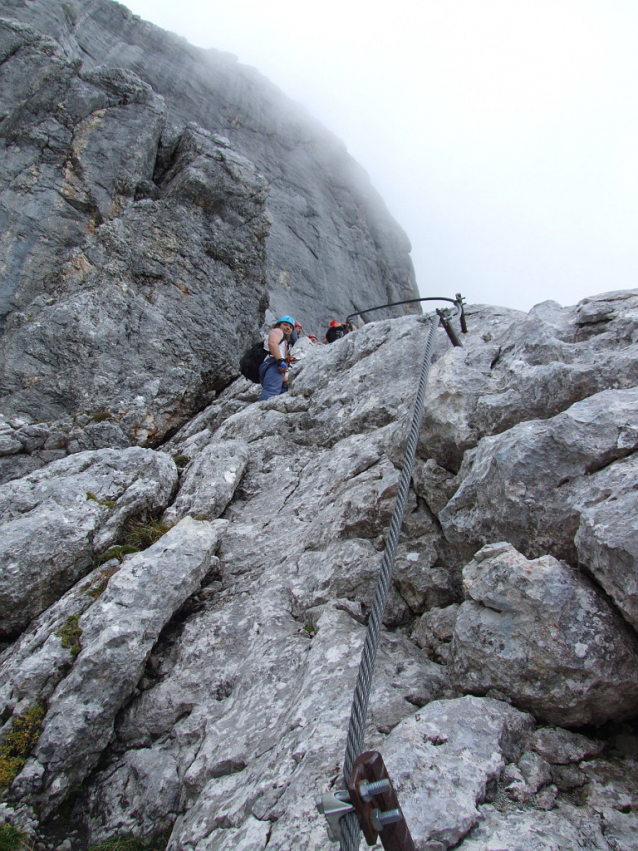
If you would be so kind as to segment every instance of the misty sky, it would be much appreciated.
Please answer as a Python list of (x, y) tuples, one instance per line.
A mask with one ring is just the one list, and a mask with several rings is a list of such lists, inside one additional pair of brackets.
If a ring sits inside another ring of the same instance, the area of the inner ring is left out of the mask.
[(125, 0), (125, 5), (141, 17), (186, 37), (192, 44), (233, 52), (241, 62), (253, 65), (316, 116), (345, 142), (351, 154), (365, 167), (390, 210), (409, 235), (421, 295), (451, 295), (460, 290), (469, 300), (527, 309), (548, 297), (566, 305), (602, 291), (638, 287), (638, 1), (630, 0), (400, 0), (323, 0), (321, 4), (284, 0)]

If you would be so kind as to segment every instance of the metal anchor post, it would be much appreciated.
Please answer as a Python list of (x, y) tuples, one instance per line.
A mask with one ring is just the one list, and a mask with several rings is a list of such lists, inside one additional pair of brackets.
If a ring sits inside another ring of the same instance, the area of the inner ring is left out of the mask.
[(375, 845), (379, 838), (386, 851), (416, 851), (415, 847), (386, 768), (380, 753), (372, 750), (360, 755), (355, 761), (348, 785), (348, 789), (316, 796), (315, 803), (319, 812), (325, 815), (328, 822), (328, 836), (331, 841), (338, 842), (341, 838), (340, 818), (349, 813), (355, 811), (368, 845)]

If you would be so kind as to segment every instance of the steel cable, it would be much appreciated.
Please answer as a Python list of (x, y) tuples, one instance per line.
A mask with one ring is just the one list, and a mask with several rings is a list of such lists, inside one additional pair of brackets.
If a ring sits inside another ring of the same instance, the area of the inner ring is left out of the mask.
[[(390, 525), (374, 599), (369, 619), (354, 693), (347, 739), (343, 772), (347, 789), (354, 762), (362, 750), (372, 677), (377, 651), (380, 630), (394, 564), (400, 531), (403, 523), (423, 412), (423, 406), (430, 367), (435, 333), (439, 323), (439, 315), (429, 315), (431, 325), (423, 359), (412, 419), (396, 501)], [(341, 832), (340, 851), (358, 851), (360, 842), (360, 828), (356, 814), (351, 813), (340, 819)]]

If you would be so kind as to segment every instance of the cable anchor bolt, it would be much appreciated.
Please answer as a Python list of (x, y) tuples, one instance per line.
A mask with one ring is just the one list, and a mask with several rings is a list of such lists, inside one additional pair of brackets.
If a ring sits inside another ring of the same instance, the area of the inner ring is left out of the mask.
[(358, 756), (354, 763), (348, 784), (351, 802), (358, 817), (361, 829), (369, 846), (373, 846), (380, 840), (385, 851), (415, 851), (415, 847), (386, 767), (380, 753), (376, 751), (368, 751)]
[(315, 796), (315, 805), (318, 811), (326, 817), (328, 824), (328, 837), (331, 842), (339, 842), (341, 837), (341, 832), (340, 821), (341, 817), (349, 813), (354, 812), (354, 808), (350, 803), (350, 798), (348, 790), (339, 790), (333, 793), (331, 792)]

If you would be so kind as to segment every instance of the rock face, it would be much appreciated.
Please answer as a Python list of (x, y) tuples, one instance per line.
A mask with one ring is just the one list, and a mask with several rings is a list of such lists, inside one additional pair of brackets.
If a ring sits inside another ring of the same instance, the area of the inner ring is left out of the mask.
[(81, 453), (53, 463), (39, 471), (0, 488), (0, 562), (2, 569), (0, 576), (0, 637), (14, 636), (89, 571), (95, 558), (118, 540), (127, 521), (140, 515), (155, 513), (168, 502), (177, 481), (177, 468), (168, 456), (139, 448), (132, 448), (123, 451), (109, 450)]
[[(63, 61), (72, 66), (82, 63), (81, 75), (123, 75), (136, 81), (132, 86), (146, 91), (147, 106), (137, 106), (131, 98), (103, 118), (98, 113), (107, 106), (104, 97), (75, 84), (74, 108), (83, 100), (89, 108), (75, 145), (83, 156), (92, 149), (100, 157), (95, 166), (106, 167), (116, 184), (93, 185), (91, 174), (72, 166), (76, 206), (99, 207), (92, 217), (111, 211), (120, 203), (109, 190), (114, 186), (117, 198), (153, 192), (154, 166), (161, 175), (173, 155), (177, 140), (190, 122), (225, 138), (265, 176), (270, 186), (268, 206), (273, 218), (267, 242), (267, 276), (272, 312), (298, 314), (305, 326), (320, 334), (334, 316), (342, 318), (352, 310), (417, 296), (407, 237), (390, 217), (362, 169), (350, 158), (341, 144), (253, 69), (239, 65), (233, 56), (212, 50), (200, 50), (144, 21), (109, 0), (74, 0), (61, 6), (44, 0), (4, 0), (2, 14), (27, 26), (20, 41), (9, 35), (4, 55), (10, 60), (3, 68), (3, 100), (14, 108), (17, 101), (26, 100), (26, 110), (34, 111), (28, 99), (35, 91), (42, 113), (55, 104), (35, 81), (49, 78), (41, 52), (52, 53), (54, 40), (62, 52), (55, 75)], [(16, 276), (22, 263), (37, 263), (38, 252), (14, 239), (10, 249)], [(19, 170), (23, 181), (38, 182), (24, 160)], [(52, 130), (42, 125), (39, 136), (45, 143)], [(126, 143), (141, 127), (143, 132), (132, 147)], [(4, 301), (10, 300), (16, 285), (10, 284)], [(61, 205), (64, 218), (78, 216)], [(94, 132), (103, 119), (107, 124), (103, 132)], [(88, 199), (87, 190), (101, 197)], [(184, 247), (178, 235), (175, 246)]]
[[(38, 851), (79, 850), (126, 835), (174, 851), (328, 851), (327, 830), (313, 803), (315, 794), (339, 786), (352, 691), (399, 480), (429, 319), (415, 316), (374, 322), (329, 346), (300, 342), (288, 394), (257, 404), (259, 388), (237, 377), (238, 356), (270, 311), (298, 314), (309, 331), (354, 309), (415, 295), (407, 242), (341, 146), (252, 71), (225, 55), (197, 50), (104, 0), (3, 0), (0, 24), (0, 314), (0, 566), (0, 822), (17, 826)], [(586, 299), (572, 309), (547, 302), (526, 313), (483, 306), (470, 308), (462, 349), (438, 331), (419, 442), (373, 679), (364, 746), (383, 752), (419, 851), (584, 848), (619, 851), (636, 848), (638, 779), (638, 620), (636, 456), (638, 445), (638, 289)]]
[[(291, 393), (257, 404), (258, 387), (240, 378), (157, 450), (121, 447), (77, 452), (2, 486), (14, 522), (52, 510), (78, 536), (82, 567), (39, 606), (11, 597), (31, 577), (35, 535), (14, 538), (14, 573), (4, 607), (16, 638), (0, 656), (0, 713), (3, 737), (36, 704), (46, 708), (39, 738), (8, 788), (0, 815), (52, 848), (66, 824), (74, 850), (130, 833), (148, 843), (169, 835), (168, 849), (270, 851), (329, 850), (325, 824), (313, 806), (314, 795), (339, 785), (351, 699), (374, 585), (394, 503), (428, 323), (423, 316), (372, 323), (330, 346), (310, 345), (292, 371)], [(638, 356), (638, 292), (607, 294), (570, 309), (543, 304), (527, 315), (485, 307), (471, 308), (462, 351), (438, 331), (424, 418), (373, 682), (364, 746), (383, 752), (419, 851), (543, 848), (631, 849), (635, 847), (638, 739), (634, 722), (638, 709), (632, 518), (623, 516), (635, 493), (635, 386), (628, 380)], [(145, 551), (95, 566), (92, 557), (114, 542), (136, 502), (177, 525)], [(39, 443), (39, 426), (16, 428), (7, 422), (3, 440)], [(47, 538), (52, 564), (62, 565), (69, 551), (64, 536)], [(591, 376), (577, 390), (563, 374)], [(534, 375), (546, 394), (535, 399)], [(613, 349), (623, 372), (612, 371)], [(608, 356), (608, 371), (593, 367)]]
[[(132, 72), (106, 69), (84, 70), (56, 44), (29, 28), (9, 21), (0, 24), (5, 43), (1, 133), (4, 165), (0, 201), (0, 223), (5, 234), (3, 288), (5, 327), (0, 341), (1, 407), (4, 416), (19, 424), (61, 420), (70, 415), (112, 413), (110, 428), (95, 447), (155, 442), (236, 376), (237, 354), (246, 332), (256, 328), (266, 304), (264, 242), (270, 221), (265, 210), (266, 184), (253, 165), (233, 151), (227, 142), (193, 125), (183, 128), (161, 160), (167, 109), (162, 98)], [(73, 447), (72, 425), (62, 422), (53, 449)], [(45, 448), (51, 437), (45, 432), (41, 441), (24, 446), (29, 454)], [(4, 450), (13, 455), (15, 443)]]
[(583, 575), (548, 555), (530, 562), (509, 544), (493, 544), (481, 549), (463, 571), (467, 599), (456, 613), (451, 652), (453, 679), (464, 691), (485, 694), (494, 689), (509, 696), (519, 706), (528, 710), (541, 720), (567, 726), (600, 725), (606, 721), (635, 715), (638, 707), (638, 643), (635, 635), (603, 595)]
[(293, 313), (321, 336), (330, 319), (365, 307), (417, 296), (407, 239), (342, 145), (254, 71), (222, 53), (199, 50), (139, 19), (111, 0), (75, 0), (61, 5), (43, 0), (6, 0), (0, 26), (0, 482), (22, 476), (59, 457), (82, 450), (160, 444), (237, 377), (240, 356), (274, 314)]

